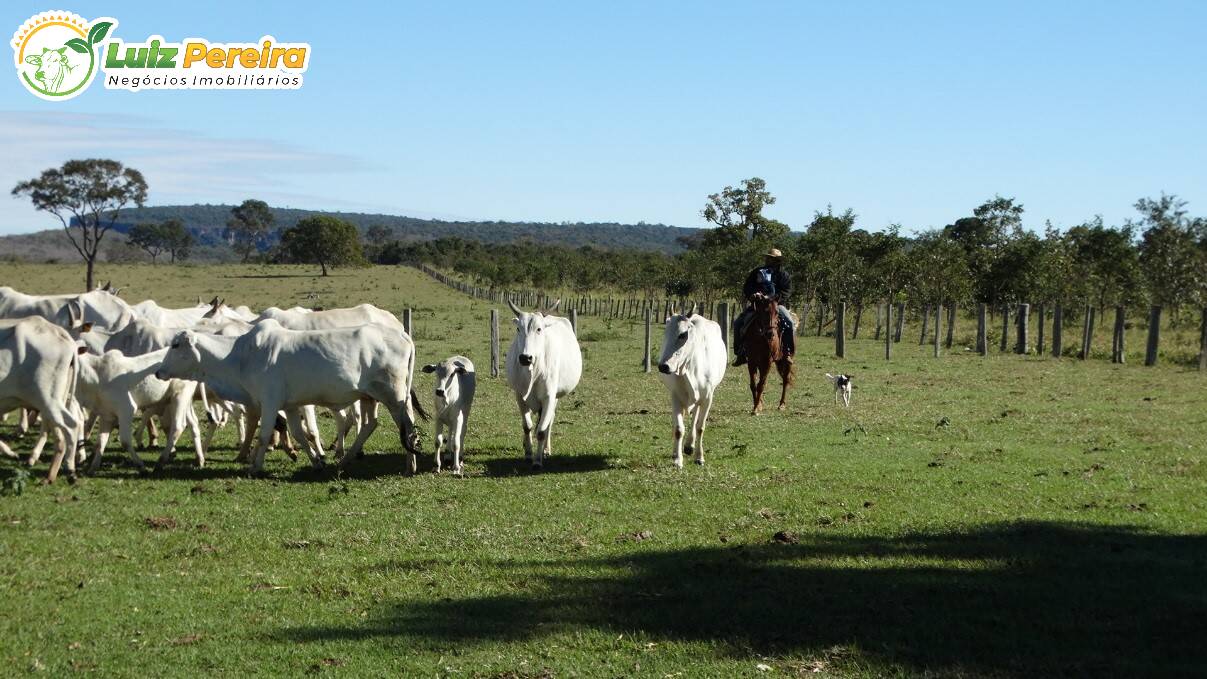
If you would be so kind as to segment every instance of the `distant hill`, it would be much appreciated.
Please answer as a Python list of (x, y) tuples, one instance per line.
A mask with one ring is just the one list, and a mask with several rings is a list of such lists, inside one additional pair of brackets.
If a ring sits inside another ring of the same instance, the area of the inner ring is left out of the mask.
[[(453, 236), (489, 243), (509, 243), (528, 240), (541, 243), (572, 246), (591, 245), (608, 249), (630, 249), (675, 253), (683, 250), (680, 239), (698, 234), (701, 230), (657, 224), (508, 222), (504, 221), (449, 221), (382, 214), (317, 211), (272, 207), (278, 231), (291, 227), (304, 217), (317, 214), (329, 214), (351, 222), (362, 231), (373, 225), (382, 225), (392, 229), (396, 238), (403, 241), (420, 241)], [(148, 206), (122, 212), (113, 230), (123, 235), (133, 225), (142, 222), (155, 222), (173, 218), (181, 220), (197, 239), (199, 246), (192, 259), (201, 261), (228, 260), (234, 258), (225, 247), (223, 233), (232, 205), (207, 205)], [(78, 256), (59, 229), (30, 234), (0, 237), (0, 255), (37, 261)], [(111, 258), (127, 256), (120, 236), (113, 239)]]

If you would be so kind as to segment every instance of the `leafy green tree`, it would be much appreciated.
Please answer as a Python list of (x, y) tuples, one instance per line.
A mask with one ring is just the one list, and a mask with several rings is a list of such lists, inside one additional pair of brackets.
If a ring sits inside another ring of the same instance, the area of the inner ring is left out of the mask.
[(1092, 303), (1096, 304), (1101, 312), (1108, 303), (1127, 304), (1137, 302), (1143, 290), (1143, 278), (1141, 274), (1139, 253), (1135, 246), (1135, 229), (1131, 224), (1120, 228), (1105, 227), (1100, 215), (1089, 222), (1071, 228), (1065, 235), (1072, 259), (1072, 274), (1076, 289)]
[(86, 290), (94, 289), (94, 267), (104, 236), (113, 226), (122, 208), (130, 204), (141, 207), (145, 202), (148, 190), (147, 183), (140, 172), (117, 161), (105, 159), (68, 160), (61, 168), (48, 168), (38, 177), (18, 183), (12, 191), (13, 197), (28, 196), (36, 209), (53, 214), (59, 219), (68, 238), (86, 264)]
[(945, 303), (966, 298), (970, 291), (970, 279), (968, 267), (961, 246), (940, 232), (930, 232), (920, 235), (915, 241), (910, 257), (914, 270), (911, 283), (914, 295), (919, 302), (931, 304)]
[(170, 219), (162, 223), (147, 223), (135, 225), (128, 233), (128, 241), (151, 256), (153, 264), (157, 261), (157, 257), (165, 252), (169, 254), (171, 263), (188, 258), (195, 241), (193, 236), (178, 219)]
[(394, 230), (387, 226), (379, 224), (375, 224), (368, 227), (365, 233), (365, 241), (373, 245), (380, 246), (395, 238)]
[(161, 232), (160, 225), (155, 223), (142, 223), (131, 227), (127, 235), (128, 243), (142, 250), (151, 257), (153, 264), (157, 262), (157, 258), (165, 250)]
[(1001, 299), (1004, 292), (999, 286), (1004, 282), (1000, 275), (994, 275), (994, 269), (1003, 249), (1011, 238), (1022, 234), (1021, 219), (1024, 209), (1011, 198), (996, 196), (974, 209), (972, 216), (962, 218), (944, 228), (943, 232), (946, 237), (960, 244), (964, 250), (966, 264), (973, 281), (973, 295), (977, 301), (995, 304), (1005, 300)]
[(774, 240), (788, 234), (788, 227), (782, 223), (762, 215), (764, 208), (775, 203), (776, 199), (766, 188), (765, 180), (757, 177), (742, 180), (740, 187), (726, 186), (721, 192), (708, 196), (708, 201), (701, 214), (705, 220), (718, 226), (712, 235), (713, 245), (732, 245), (749, 238)]
[(252, 254), (267, 247), (269, 235), (274, 222), (273, 212), (263, 200), (247, 199), (240, 205), (232, 208), (224, 236), (235, 252), (240, 255), (244, 263), (248, 262)]
[(353, 265), (361, 265), (365, 263), (356, 227), (350, 223), (330, 216), (320, 215), (303, 219), (294, 226), (284, 231), (281, 237), (281, 250), (293, 261), (319, 264), (322, 270), (322, 276), (328, 276), (330, 267)]
[(1207, 230), (1207, 221), (1201, 218), (1190, 218), (1185, 208), (1187, 203), (1173, 195), (1163, 195), (1158, 199), (1141, 198), (1134, 206), (1142, 214), (1138, 226), (1143, 228), (1139, 248), (1139, 258), (1154, 303), (1173, 307), (1176, 319), (1179, 306), (1192, 301), (1201, 301), (1207, 275), (1207, 262), (1204, 258), (1203, 232)]

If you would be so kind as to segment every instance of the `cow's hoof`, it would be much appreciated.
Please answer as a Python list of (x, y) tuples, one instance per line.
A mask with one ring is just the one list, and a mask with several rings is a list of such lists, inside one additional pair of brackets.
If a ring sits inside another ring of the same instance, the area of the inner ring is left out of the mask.
[(782, 411), (786, 410), (786, 404), (780, 404), (777, 409), (780, 411)]
[(694, 461), (697, 466), (702, 466), (704, 465), (704, 461), (702, 459), (698, 459)]
[(73, 485), (78, 481), (78, 475), (74, 472), (69, 472), (66, 477), (68, 484)]
[(673, 466), (677, 469), (681, 469), (683, 468), (683, 464), (682, 460), (674, 460), (673, 462)]

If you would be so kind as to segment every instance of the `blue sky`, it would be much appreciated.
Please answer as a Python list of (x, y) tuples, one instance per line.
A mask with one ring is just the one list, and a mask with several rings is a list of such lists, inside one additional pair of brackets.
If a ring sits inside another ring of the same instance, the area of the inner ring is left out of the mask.
[(234, 202), (257, 196), (275, 205), (483, 219), (655, 222), (697, 227), (706, 195), (749, 176), (762, 176), (779, 201), (768, 213), (800, 229), (816, 210), (854, 208), (866, 229), (899, 222), (910, 232), (948, 223), (997, 192), (1023, 202), (1028, 227), (1070, 226), (1100, 213), (1112, 224), (1131, 216), (1134, 199), (1166, 191), (1191, 200), (1191, 213), (1207, 213), (1207, 41), (1207, 2), (915, 3), (701, 2), (275, 3), (28, 2), (4, 2), (4, 37), (36, 12), (54, 9), (119, 19), (114, 36), (135, 42), (157, 33), (171, 40), (253, 41), (264, 35), (313, 45), (313, 57), (301, 91), (106, 91), (99, 81), (71, 102), (42, 102), (26, 92), (11, 73), (0, 87), (0, 234), (54, 227), (58, 223), (6, 194), (15, 182), (72, 157), (108, 155), (146, 171), (153, 204)]

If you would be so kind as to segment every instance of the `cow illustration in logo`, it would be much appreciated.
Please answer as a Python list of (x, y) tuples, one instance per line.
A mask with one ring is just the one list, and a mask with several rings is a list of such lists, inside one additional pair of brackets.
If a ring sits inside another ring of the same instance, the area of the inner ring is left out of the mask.
[(87, 88), (100, 66), (102, 41), (117, 22), (110, 18), (99, 18), (90, 22), (75, 14), (61, 11), (39, 13), (28, 20), (14, 33), (12, 42), (18, 76), (24, 86), (33, 94), (44, 99), (54, 101), (72, 98)]
[(52, 94), (60, 92), (65, 78), (76, 67), (71, 65), (66, 53), (67, 45), (56, 49), (44, 48), (40, 55), (33, 54), (25, 56), (25, 62), (38, 67), (34, 75), (35, 79), (40, 82), (47, 92)]

